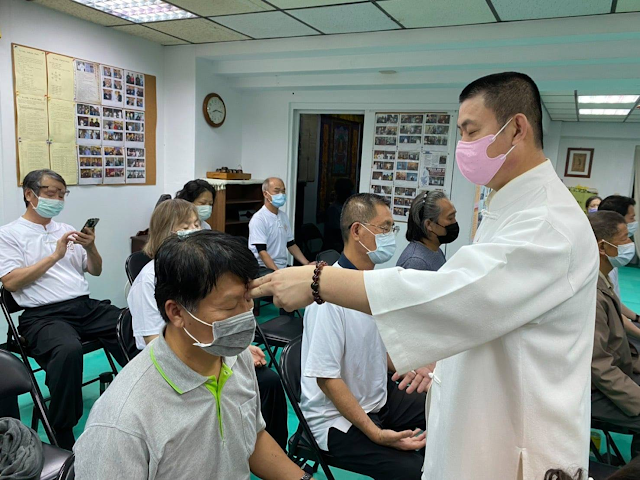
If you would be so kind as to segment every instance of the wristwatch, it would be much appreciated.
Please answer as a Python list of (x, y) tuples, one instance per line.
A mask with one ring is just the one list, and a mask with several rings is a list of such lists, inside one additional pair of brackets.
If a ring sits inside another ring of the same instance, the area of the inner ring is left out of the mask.
[(305, 472), (303, 476), (302, 475), (301, 480), (311, 480), (313, 478), (311, 473)]

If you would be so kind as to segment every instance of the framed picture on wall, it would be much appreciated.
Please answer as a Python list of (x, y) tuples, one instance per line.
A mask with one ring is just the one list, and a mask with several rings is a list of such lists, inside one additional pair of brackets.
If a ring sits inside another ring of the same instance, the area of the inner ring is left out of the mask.
[(582, 148), (568, 148), (567, 153), (567, 157), (564, 177), (573, 177), (590, 178), (592, 168), (594, 149)]

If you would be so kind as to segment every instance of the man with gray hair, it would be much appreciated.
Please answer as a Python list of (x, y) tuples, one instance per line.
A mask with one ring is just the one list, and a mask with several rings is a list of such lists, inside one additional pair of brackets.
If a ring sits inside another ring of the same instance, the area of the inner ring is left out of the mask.
[[(416, 430), (425, 428), (424, 393), (407, 394), (419, 389), (421, 381), (413, 370), (404, 377), (400, 387), (395, 383), (401, 378), (397, 374), (371, 315), (329, 303), (314, 304), (305, 309), (302, 346), (301, 383), (301, 408), (320, 447), (330, 453), (336, 466), (378, 479), (420, 479), (424, 456), (425, 436)], [(351, 196), (344, 204), (340, 224), (345, 246), (344, 251), (334, 267), (357, 270), (373, 270), (375, 265), (387, 261), (394, 253), (397, 230), (388, 206), (381, 196), (362, 193)], [(411, 381), (406, 393), (401, 390)]]
[(262, 183), (262, 190), (264, 198), (264, 206), (253, 215), (249, 223), (249, 236), (248, 245), (259, 264), (261, 276), (271, 271), (287, 267), (287, 251), (304, 266), (310, 263), (296, 244), (287, 214), (279, 210), (286, 202), (286, 189), (282, 179), (275, 177), (269, 177)]
[(407, 226), (406, 238), (410, 242), (398, 259), (397, 266), (407, 269), (437, 271), (444, 265), (446, 259), (440, 245), (451, 243), (457, 239), (459, 232), (459, 228), (456, 218), (456, 209), (443, 191), (425, 191), (416, 196), (411, 205)]
[(116, 323), (121, 311), (109, 302), (89, 299), (89, 286), (84, 276), (85, 271), (97, 277), (102, 273), (102, 259), (95, 244), (95, 229), (86, 227), (77, 232), (72, 226), (52, 220), (64, 207), (69, 190), (64, 179), (54, 171), (44, 169), (29, 172), (23, 180), (23, 195), (27, 209), (23, 216), (0, 228), (0, 279), (5, 289), (11, 292), (17, 304), (24, 308), (18, 327), (20, 334), (26, 341), (29, 352), (46, 371), (46, 382), (51, 394), (50, 417), (59, 445), (70, 450), (75, 441), (72, 430), (83, 414), (82, 389), (83, 354), (81, 341), (99, 339), (122, 366), (126, 362), (116, 340)]

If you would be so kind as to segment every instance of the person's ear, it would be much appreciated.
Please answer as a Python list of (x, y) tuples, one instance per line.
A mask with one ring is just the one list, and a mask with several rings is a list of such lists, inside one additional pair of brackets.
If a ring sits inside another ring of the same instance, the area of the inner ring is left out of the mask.
[(30, 189), (26, 191), (24, 195), (26, 200), (33, 206), (37, 206), (38, 201), (37, 197), (32, 190), (31, 191)]
[(601, 240), (598, 243), (599, 254), (602, 256), (608, 256), (608, 255), (605, 249), (606, 247), (605, 241)]
[(432, 223), (432, 221), (428, 219), (424, 221), (425, 230), (428, 232), (434, 233), (436, 232), (433, 232)]
[(351, 236), (353, 237), (355, 241), (359, 241), (360, 239), (360, 223), (356, 222), (355, 222), (351, 225), (350, 230)]
[(174, 300), (169, 299), (165, 303), (165, 312), (168, 318), (172, 325), (179, 329), (183, 328), (185, 324), (184, 317), (186, 314)]
[(527, 118), (524, 114), (518, 113), (513, 118), (512, 122), (515, 128), (515, 134), (512, 141), (512, 145), (516, 145), (524, 140), (530, 133), (531, 127), (529, 122)]

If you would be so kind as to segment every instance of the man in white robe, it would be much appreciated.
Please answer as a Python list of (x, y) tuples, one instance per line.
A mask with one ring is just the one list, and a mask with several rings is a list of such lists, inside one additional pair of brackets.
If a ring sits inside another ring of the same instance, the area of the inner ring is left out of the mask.
[[(462, 90), (458, 122), (461, 138), (456, 154), (457, 165), (466, 178), (494, 189), (473, 244), (460, 249), (437, 273), (396, 268), (363, 272), (325, 267), (318, 276), (319, 297), (331, 303), (373, 314), (390, 356), (400, 374), (438, 360), (427, 402), (427, 441), (423, 479), (434, 480), (540, 480), (548, 469), (560, 468), (571, 472), (588, 466), (590, 419), (590, 370), (594, 332), (598, 249), (589, 222), (542, 152), (541, 100), (535, 83), (524, 74), (504, 73), (480, 78)], [(286, 270), (253, 282), (251, 296), (273, 295), (276, 304), (288, 309), (304, 306), (314, 300), (310, 286), (314, 266)]]

